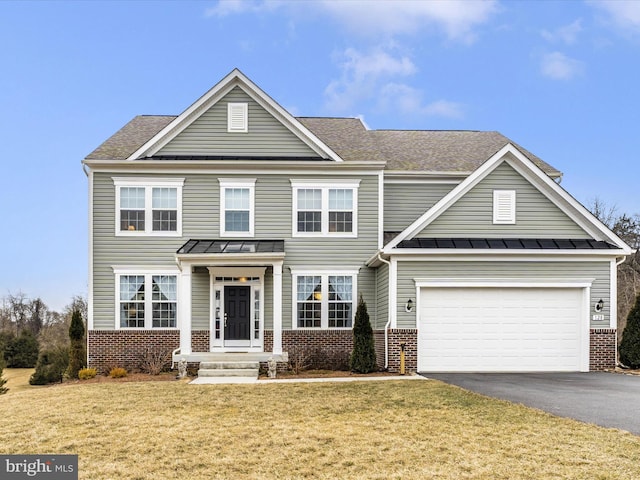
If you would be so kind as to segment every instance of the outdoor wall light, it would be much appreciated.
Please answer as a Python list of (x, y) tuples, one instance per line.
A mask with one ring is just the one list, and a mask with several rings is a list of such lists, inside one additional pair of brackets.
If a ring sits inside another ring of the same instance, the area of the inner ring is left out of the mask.
[(596, 312), (600, 312), (602, 311), (604, 307), (604, 303), (603, 299), (601, 299), (594, 305), (594, 309)]
[(406, 304), (405, 307), (405, 311), (410, 313), (411, 312), (413, 311), (413, 301), (410, 299), (409, 299)]

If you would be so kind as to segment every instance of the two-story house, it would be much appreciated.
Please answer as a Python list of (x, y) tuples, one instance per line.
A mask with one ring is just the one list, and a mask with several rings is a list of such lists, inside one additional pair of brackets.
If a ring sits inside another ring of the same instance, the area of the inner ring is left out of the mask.
[(397, 372), (400, 344), (405, 344), (408, 369), (415, 371), (582, 371), (614, 367), (616, 358), (616, 267), (632, 250), (559, 186), (559, 171), (497, 132), (368, 130), (357, 118), (295, 118), (237, 69), (233, 71), (178, 116), (137, 116), (83, 160), (89, 183), (89, 280), (88, 365), (136, 367), (143, 350), (153, 345), (196, 364), (212, 354), (246, 353), (264, 362), (271, 357), (284, 362), (290, 350), (315, 345), (334, 351), (351, 349), (353, 321), (359, 295), (366, 301), (375, 334), (379, 365)]

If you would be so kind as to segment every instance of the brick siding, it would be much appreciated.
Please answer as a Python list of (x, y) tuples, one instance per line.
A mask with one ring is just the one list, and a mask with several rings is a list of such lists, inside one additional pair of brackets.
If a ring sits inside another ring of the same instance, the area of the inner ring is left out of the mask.
[[(131, 371), (138, 370), (141, 357), (148, 346), (160, 347), (170, 352), (179, 346), (179, 330), (90, 330), (88, 334), (88, 364), (102, 372), (117, 365)], [(283, 352), (291, 352), (303, 348), (315, 349), (320, 347), (332, 354), (350, 354), (353, 347), (352, 330), (284, 330), (282, 334)], [(616, 348), (617, 336), (616, 329), (590, 329), (590, 371), (612, 370), (616, 365)], [(405, 342), (405, 369), (407, 373), (417, 371), (417, 329), (390, 329), (388, 333), (389, 347), (389, 359), (388, 370), (397, 374), (400, 370), (400, 344)], [(197, 352), (209, 351), (210, 336), (208, 330), (192, 331), (192, 351)], [(384, 365), (384, 330), (375, 330), (374, 336), (378, 366), (382, 369)], [(267, 329), (264, 333), (264, 352), (270, 352), (273, 348), (273, 332)], [(283, 363), (278, 365), (279, 370), (285, 370), (287, 365)]]
[[(100, 372), (105, 372), (114, 367), (122, 367), (130, 371), (135, 371), (139, 370), (141, 358), (147, 347), (158, 347), (170, 353), (180, 345), (180, 332), (176, 330), (89, 330), (87, 336), (88, 358), (88, 366), (96, 369)], [(192, 351), (209, 351), (209, 331), (192, 331)], [(170, 355), (166, 366), (170, 366), (171, 361)]]
[(590, 329), (590, 362), (589, 367), (590, 371), (614, 370), (616, 366), (616, 351), (617, 333), (616, 329)]
[(401, 342), (405, 344), (405, 373), (417, 372), (417, 329), (391, 329), (388, 331), (389, 349), (388, 353), (389, 359), (388, 371), (396, 373), (400, 373)]

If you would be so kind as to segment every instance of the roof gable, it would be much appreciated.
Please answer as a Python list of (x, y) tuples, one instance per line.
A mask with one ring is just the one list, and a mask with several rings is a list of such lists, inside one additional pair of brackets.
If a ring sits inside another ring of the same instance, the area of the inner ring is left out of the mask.
[[(588, 235), (585, 230), (565, 214), (562, 210), (505, 161), (498, 165), (464, 195), (416, 235), (423, 237), (464, 237), (511, 238), (520, 237), (533, 238), (584, 238)], [(494, 224), (493, 215), (494, 191), (515, 191), (516, 224), (502, 223)]]
[[(183, 112), (142, 145), (126, 159), (131, 160), (154, 156), (163, 151), (169, 152), (173, 155), (182, 148), (179, 137), (182, 133), (187, 138), (192, 137), (199, 124), (201, 126), (211, 120), (207, 115), (215, 115), (219, 111), (214, 107), (229, 95), (233, 97), (242, 96), (251, 101), (255, 112), (267, 113), (263, 118), (269, 117), (279, 123), (296, 141), (299, 152), (303, 151), (303, 147), (314, 156), (339, 162), (343, 161), (339, 155), (326, 145), (314, 134), (279, 105), (243, 74), (238, 69), (234, 70)], [(211, 150), (211, 147), (200, 146), (203, 151)], [(233, 133), (236, 144), (240, 134)], [(228, 147), (220, 150), (225, 152), (229, 152)], [(223, 103), (226, 116), (226, 102)], [(292, 156), (279, 154), (280, 157)], [(192, 151), (187, 155), (195, 155)]]
[[(229, 92), (190, 123), (156, 153), (153, 157), (178, 156), (233, 157), (278, 157), (319, 158), (318, 154), (281, 122), (257, 102), (240, 87), (235, 85)], [(248, 127), (246, 132), (228, 132), (228, 108), (229, 104), (248, 105)]]
[(630, 247), (595, 217), (556, 183), (512, 144), (508, 144), (495, 154), (412, 224), (398, 235), (383, 248), (384, 253), (388, 253), (404, 240), (416, 238), (423, 231), (455, 205), (468, 193), (501, 165), (506, 163), (532, 185), (554, 205), (592, 238), (599, 241), (607, 241), (615, 245), (626, 254), (632, 253)]

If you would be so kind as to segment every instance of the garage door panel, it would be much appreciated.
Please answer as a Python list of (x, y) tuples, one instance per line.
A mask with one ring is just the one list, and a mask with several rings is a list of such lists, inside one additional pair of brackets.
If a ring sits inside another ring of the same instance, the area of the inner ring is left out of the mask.
[(421, 295), (418, 331), (418, 368), (422, 371), (559, 371), (580, 370), (580, 337), (583, 290), (578, 288), (423, 288)]

